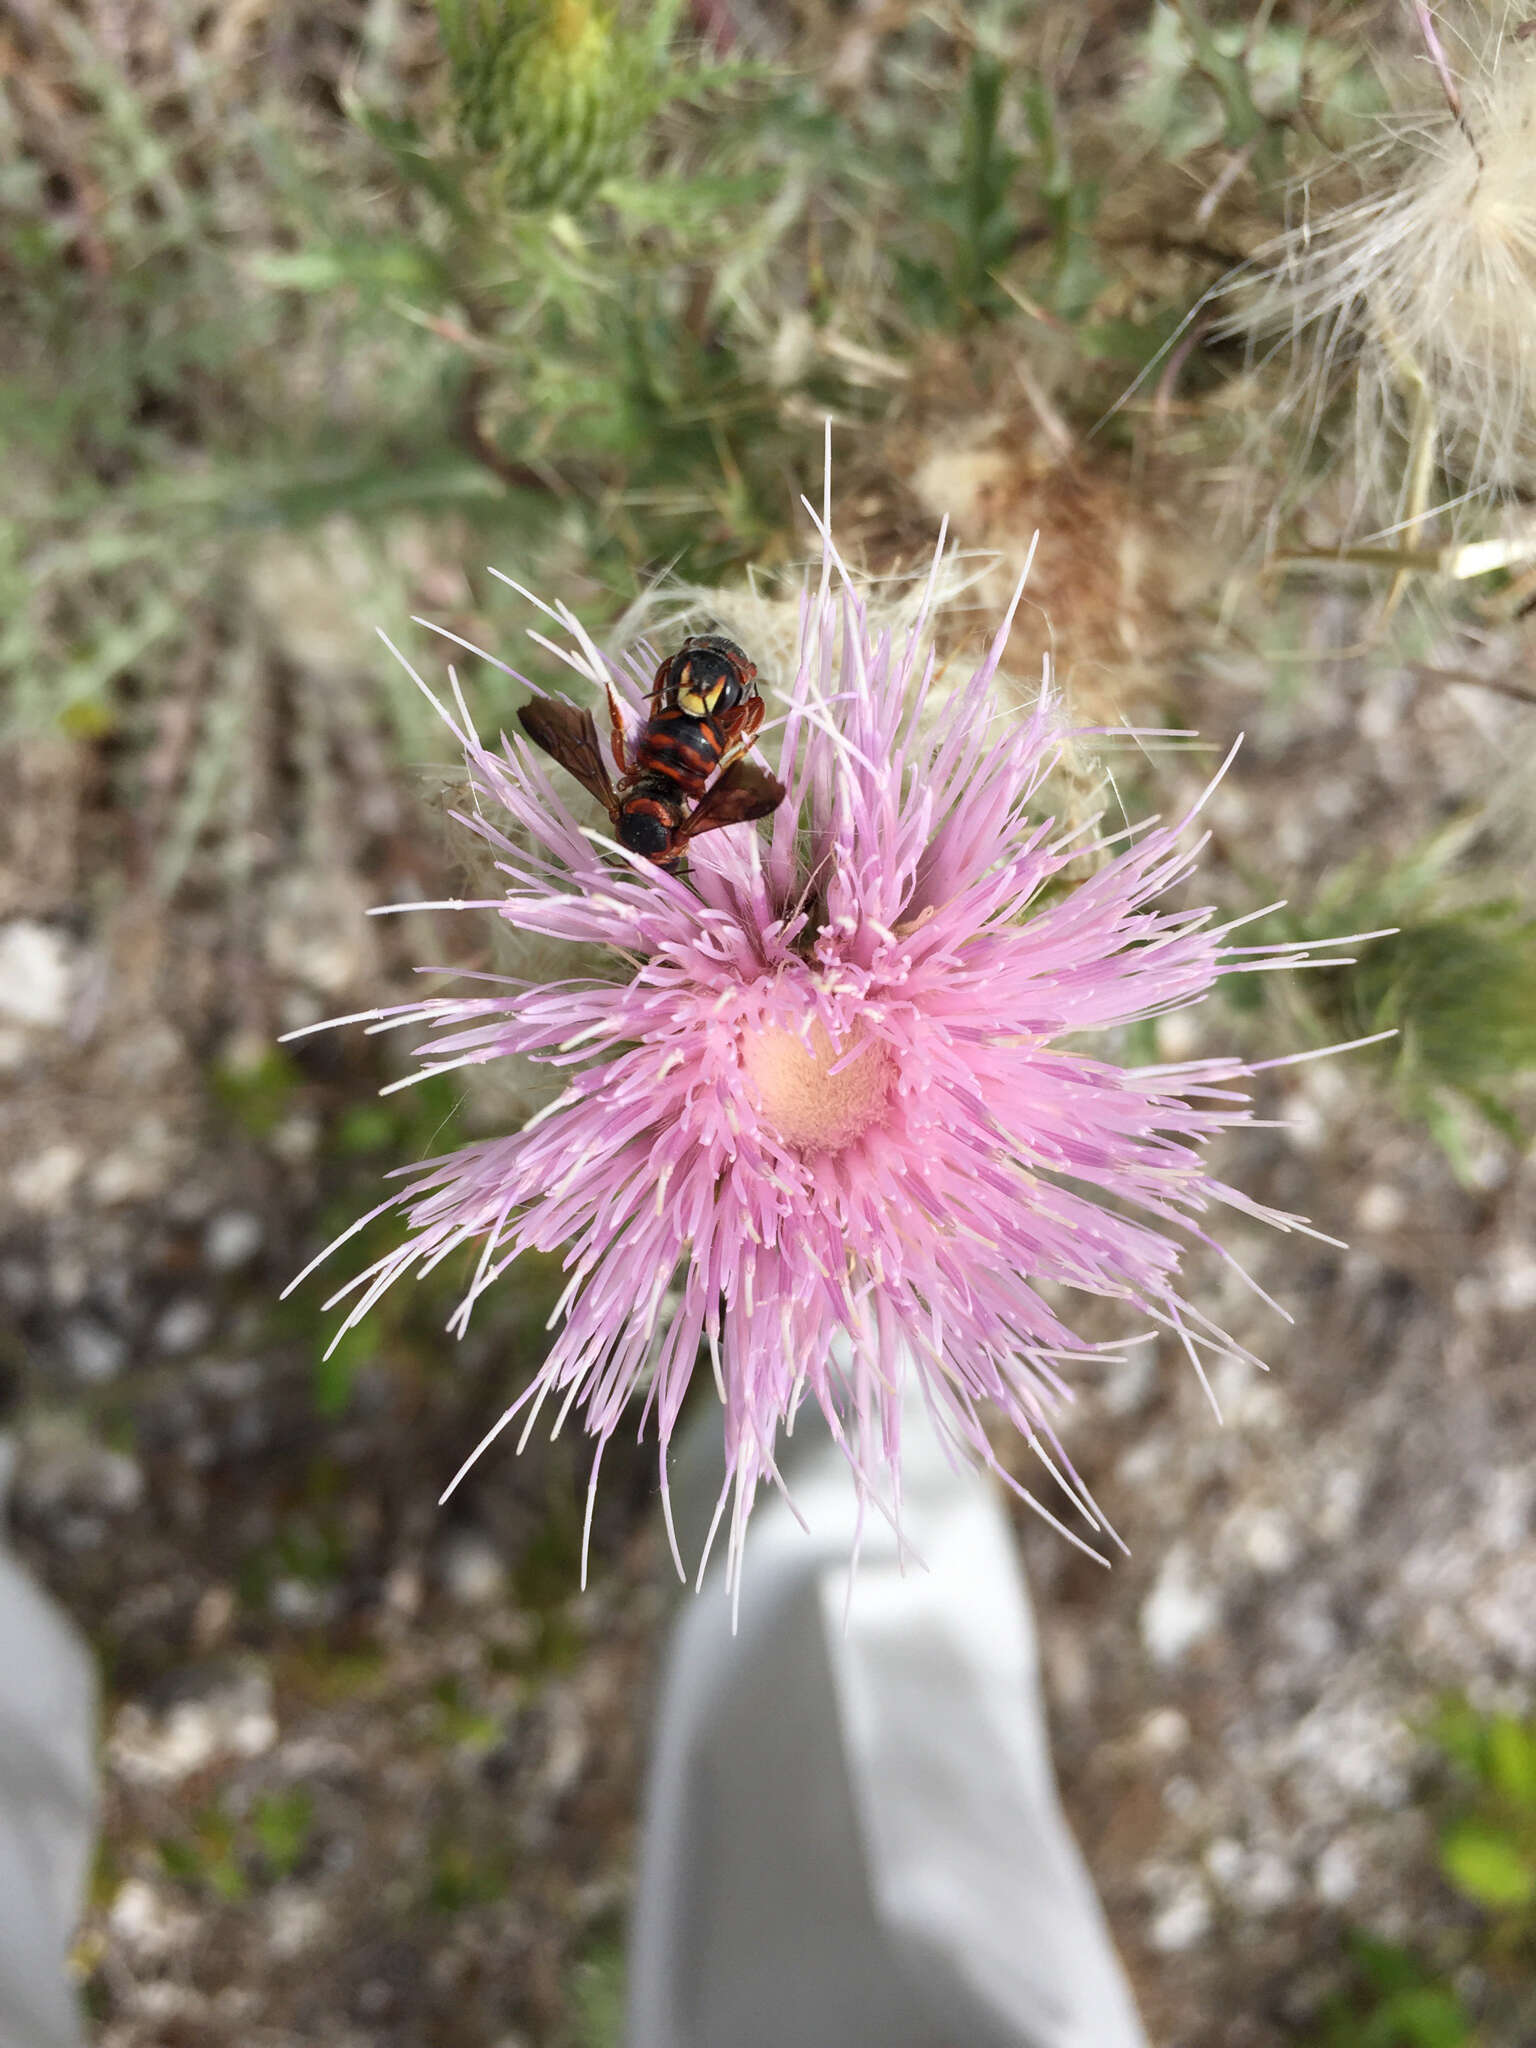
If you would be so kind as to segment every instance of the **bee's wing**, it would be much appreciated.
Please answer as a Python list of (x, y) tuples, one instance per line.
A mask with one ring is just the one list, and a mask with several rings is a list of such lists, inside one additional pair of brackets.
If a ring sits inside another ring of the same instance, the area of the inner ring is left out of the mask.
[(610, 776), (602, 755), (596, 727), (590, 712), (555, 698), (538, 698), (518, 709), (517, 718), (528, 738), (570, 772), (607, 811), (612, 819), (619, 808)]
[(678, 829), (677, 839), (686, 840), (710, 830), (767, 816), (782, 802), (786, 793), (783, 785), (765, 770), (742, 757), (731, 765), (709, 788), (691, 814)]

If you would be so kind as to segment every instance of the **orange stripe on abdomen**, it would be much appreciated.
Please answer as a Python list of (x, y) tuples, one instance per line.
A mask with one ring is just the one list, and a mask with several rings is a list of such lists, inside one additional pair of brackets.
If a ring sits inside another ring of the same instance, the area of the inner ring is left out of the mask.
[(636, 781), (653, 778), (670, 784), (691, 799), (696, 800), (719, 762), (721, 749), (707, 725), (682, 713), (662, 714), (648, 724), (640, 737), (635, 758)]

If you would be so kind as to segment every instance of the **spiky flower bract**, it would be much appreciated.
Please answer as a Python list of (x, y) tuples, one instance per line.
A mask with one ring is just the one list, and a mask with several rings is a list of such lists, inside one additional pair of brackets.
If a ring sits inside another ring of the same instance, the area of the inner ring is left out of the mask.
[(1280, 414), (1312, 442), (1339, 400), (1349, 407), (1356, 516), (1411, 524), (1438, 504), (1476, 503), (1529, 491), (1536, 477), (1536, 44), (1509, 34), (1453, 46), (1454, 67), (1424, 7), (1418, 9), (1427, 52), (1417, 72), (1421, 97), (1433, 95), (1432, 110), (1401, 117), (1359, 162), (1365, 196), (1319, 213), (1308, 188), (1295, 225), (1234, 280), (1227, 330), (1293, 340), (1293, 369)]
[(631, 166), (636, 136), (653, 106), (651, 94), (657, 38), (624, 30), (612, 9), (593, 0), (438, 0), (439, 17), (454, 72), (461, 132), (468, 145), (494, 159), (499, 202), (513, 208), (576, 207), (588, 198), (604, 177)]
[[(465, 750), (472, 798), (460, 821), (494, 853), (502, 890), (472, 908), (580, 950), (570, 979), (543, 983), (480, 975), (470, 990), (368, 1015), (381, 1029), (412, 1020), (432, 1028), (424, 1071), (517, 1058), (544, 1064), (565, 1086), (527, 1125), (411, 1170), (392, 1201), (405, 1241), (343, 1289), (352, 1325), (406, 1272), (478, 1245), (479, 1261), (452, 1328), (525, 1250), (562, 1254), (568, 1280), (546, 1360), (482, 1444), (553, 1397), (561, 1419), (576, 1406), (601, 1452), (637, 1394), (660, 1442), (664, 1502), (667, 1448), (695, 1370), (712, 1371), (723, 1410), (733, 1567), (756, 1486), (775, 1473), (775, 1436), (806, 1399), (822, 1409), (865, 1494), (897, 1513), (902, 1400), (917, 1392), (953, 1441), (988, 1462), (987, 1411), (1011, 1421), (1099, 1524), (1056, 1447), (1051, 1420), (1087, 1347), (1064, 1318), (1061, 1290), (1112, 1298), (1179, 1337), (1190, 1356), (1246, 1354), (1179, 1293), (1181, 1251), (1221, 1205), (1290, 1225), (1212, 1177), (1201, 1148), (1249, 1116), (1233, 1058), (1125, 1069), (1066, 1042), (1197, 1003), (1225, 970), (1289, 959), (1295, 948), (1235, 948), (1210, 910), (1155, 907), (1194, 867), (1187, 819), (1094, 840), (1031, 811), (1067, 735), (1045, 690), (1027, 716), (999, 706), (994, 689), (1012, 610), (971, 678), (952, 692), (936, 681), (930, 586), (908, 630), (881, 632), (827, 539), (821, 583), (802, 598), (797, 663), (769, 700), (785, 797), (764, 830), (740, 825), (696, 839), (685, 879), (662, 872), (578, 821), (576, 784), (518, 735), (489, 748), (475, 736), (456, 677), (449, 721)], [(567, 609), (539, 606), (575, 644), (535, 637), (595, 684), (614, 679), (634, 730), (653, 653), (612, 669)]]

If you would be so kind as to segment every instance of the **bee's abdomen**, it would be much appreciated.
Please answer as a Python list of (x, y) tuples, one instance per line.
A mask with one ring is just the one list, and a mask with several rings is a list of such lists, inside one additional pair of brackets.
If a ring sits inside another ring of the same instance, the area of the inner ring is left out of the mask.
[(655, 861), (664, 862), (670, 858), (674, 834), (681, 820), (682, 810), (668, 785), (643, 782), (623, 795), (616, 823), (616, 837), (629, 851)]
[(710, 722), (689, 716), (680, 710), (664, 710), (649, 721), (640, 738), (636, 755), (636, 789), (646, 783), (667, 787), (679, 797), (693, 804), (702, 795), (709, 776), (719, 764), (723, 745)]

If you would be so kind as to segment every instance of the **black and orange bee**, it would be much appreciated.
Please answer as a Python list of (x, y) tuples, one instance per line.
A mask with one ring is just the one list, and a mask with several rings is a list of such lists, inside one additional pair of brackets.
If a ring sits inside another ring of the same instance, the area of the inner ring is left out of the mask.
[(628, 753), (620, 701), (610, 685), (609, 702), (613, 754), (620, 774), (616, 784), (610, 776), (591, 713), (556, 698), (540, 698), (518, 710), (518, 720), (529, 738), (576, 777), (607, 811), (619, 844), (674, 874), (684, 869), (688, 841), (706, 831), (767, 816), (784, 799), (785, 789), (770, 773), (744, 758), (764, 717), (765, 703), (755, 687), (756, 667), (738, 645), (720, 635), (693, 636), (659, 664), (647, 701), (648, 717)]

